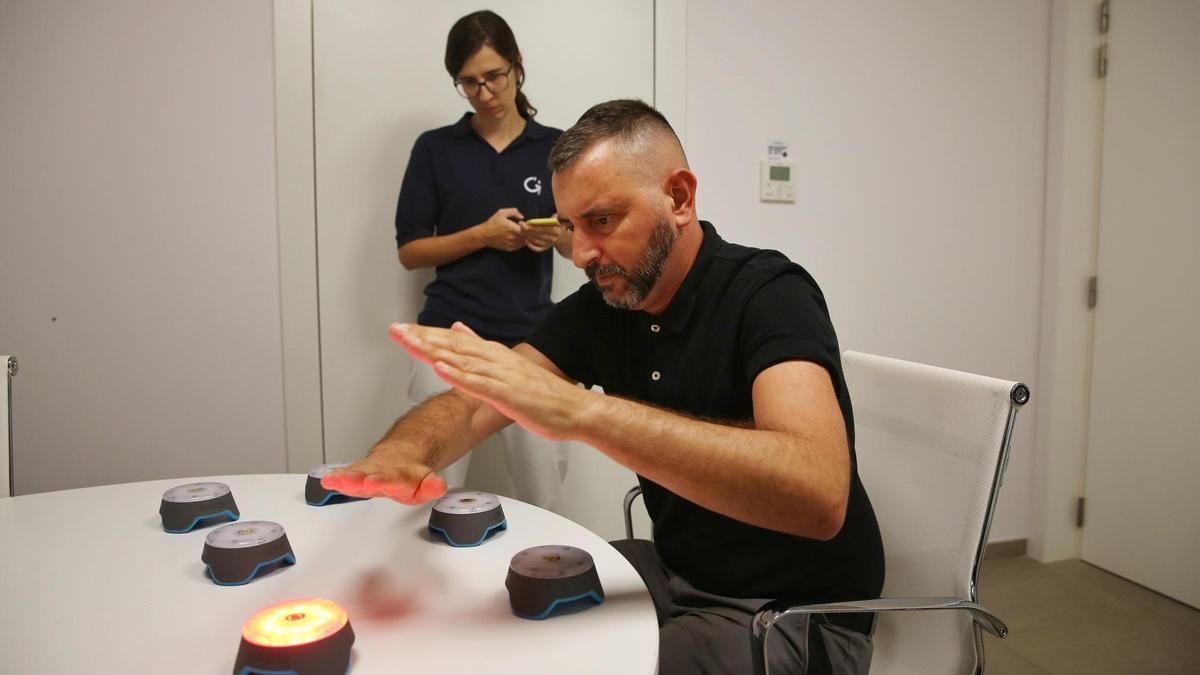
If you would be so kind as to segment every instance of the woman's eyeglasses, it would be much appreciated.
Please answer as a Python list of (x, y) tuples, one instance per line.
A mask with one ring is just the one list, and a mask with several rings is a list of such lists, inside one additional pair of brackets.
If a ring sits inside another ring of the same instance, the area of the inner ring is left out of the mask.
[(494, 95), (505, 91), (509, 85), (510, 75), (514, 64), (510, 64), (507, 70), (500, 72), (493, 72), (486, 75), (482, 81), (471, 78), (464, 78), (455, 80), (454, 85), (461, 97), (468, 98), (479, 95), (481, 87), (485, 87)]

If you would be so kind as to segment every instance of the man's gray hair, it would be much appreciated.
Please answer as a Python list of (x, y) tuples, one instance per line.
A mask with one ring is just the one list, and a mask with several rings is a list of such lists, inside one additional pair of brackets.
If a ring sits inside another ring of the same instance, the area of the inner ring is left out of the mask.
[(551, 171), (556, 173), (566, 170), (582, 157), (585, 152), (599, 142), (612, 138), (619, 138), (634, 148), (647, 141), (655, 134), (666, 133), (673, 139), (682, 152), (682, 145), (667, 119), (653, 107), (638, 99), (620, 99), (597, 104), (585, 112), (573, 126), (566, 130), (554, 145), (549, 155), (548, 164)]

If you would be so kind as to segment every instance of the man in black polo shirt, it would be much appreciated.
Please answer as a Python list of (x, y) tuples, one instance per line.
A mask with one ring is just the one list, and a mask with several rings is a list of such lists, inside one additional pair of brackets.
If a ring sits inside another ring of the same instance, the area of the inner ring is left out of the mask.
[[(616, 542), (647, 582), (660, 618), (660, 673), (745, 673), (750, 669), (749, 620), (765, 599), (782, 597), (818, 602), (878, 597), (883, 582), (883, 552), (875, 517), (854, 465), (852, 409), (840, 365), (838, 345), (822, 294), (809, 274), (780, 254), (727, 243), (694, 212), (697, 181), (668, 122), (641, 101), (613, 101), (593, 107), (556, 144), (549, 159), (560, 220), (574, 231), (574, 261), (592, 280), (554, 308), (526, 342), (512, 349), (480, 339), (461, 322), (449, 330), (396, 324), (389, 329), (398, 343), (455, 388), (405, 416), (368, 457), (324, 483), (343, 492), (416, 503), (441, 496), (446, 485), (433, 473), (512, 420), (547, 438), (579, 440), (637, 472), (654, 525), (655, 543)], [(866, 672), (870, 658), (870, 616), (834, 615), (813, 624), (804, 664), (797, 655), (801, 631), (794, 621), (773, 637), (772, 672)]]

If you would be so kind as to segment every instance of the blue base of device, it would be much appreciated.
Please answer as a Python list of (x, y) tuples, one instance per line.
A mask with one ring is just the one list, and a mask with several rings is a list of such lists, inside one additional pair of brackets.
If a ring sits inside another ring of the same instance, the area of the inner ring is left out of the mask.
[(195, 528), (202, 521), (223, 517), (227, 517), (228, 521), (235, 521), (239, 519), (239, 514), (227, 509), (220, 512), (203, 516), (199, 516), (192, 521), (189, 525), (181, 529), (170, 529), (164, 528), (165, 532), (176, 534), (189, 532)]
[(331, 491), (322, 499), (316, 502), (306, 500), (306, 503), (311, 506), (324, 506), (333, 503), (345, 503), (370, 499), (371, 498), (347, 496), (339, 492)]
[(451, 537), (444, 529), (437, 527), (433, 525), (429, 525), (429, 530), (442, 536), (451, 546), (458, 547), (473, 547), (481, 545), (491, 534), (498, 531), (507, 529), (507, 520), (505, 519), (499, 523), (486, 529), (483, 534), (477, 541), (465, 543), (456, 542)]
[(547, 618), (558, 608), (574, 602), (586, 599), (590, 599), (596, 605), (603, 603), (603, 598), (593, 590), (583, 594), (571, 597), (557, 599), (552, 602), (547, 609), (537, 615), (528, 615), (513, 611), (514, 614), (519, 617), (532, 620), (543, 620)]
[(258, 564), (250, 574), (246, 578), (236, 581), (222, 581), (216, 578), (212, 573), (211, 566), (206, 564), (206, 570), (208, 575), (213, 582), (222, 586), (231, 586), (244, 585), (248, 583), (261, 571), (266, 568), (276, 564), (283, 564), (294, 565), (296, 561), (293, 553), (289, 552), (275, 559)]

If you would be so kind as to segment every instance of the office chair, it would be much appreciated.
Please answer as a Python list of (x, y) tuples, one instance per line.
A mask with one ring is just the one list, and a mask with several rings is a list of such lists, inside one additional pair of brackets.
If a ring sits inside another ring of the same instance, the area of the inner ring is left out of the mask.
[[(876, 612), (871, 669), (874, 673), (983, 673), (984, 661), (982, 630), (1003, 639), (1009, 631), (1002, 621), (977, 602), (977, 581), (1006, 463), (1017, 410), (1029, 400), (1030, 392), (1024, 384), (847, 350), (842, 356), (842, 365), (853, 404), (858, 469), (879, 521), (885, 551), (886, 573), (882, 599), (795, 606), (784, 600), (769, 602), (755, 616), (749, 628), (755, 675), (767, 675), (766, 648), (775, 622), (807, 614)], [(626, 534), (632, 539), (631, 506), (641, 488), (634, 488), (625, 496)]]

